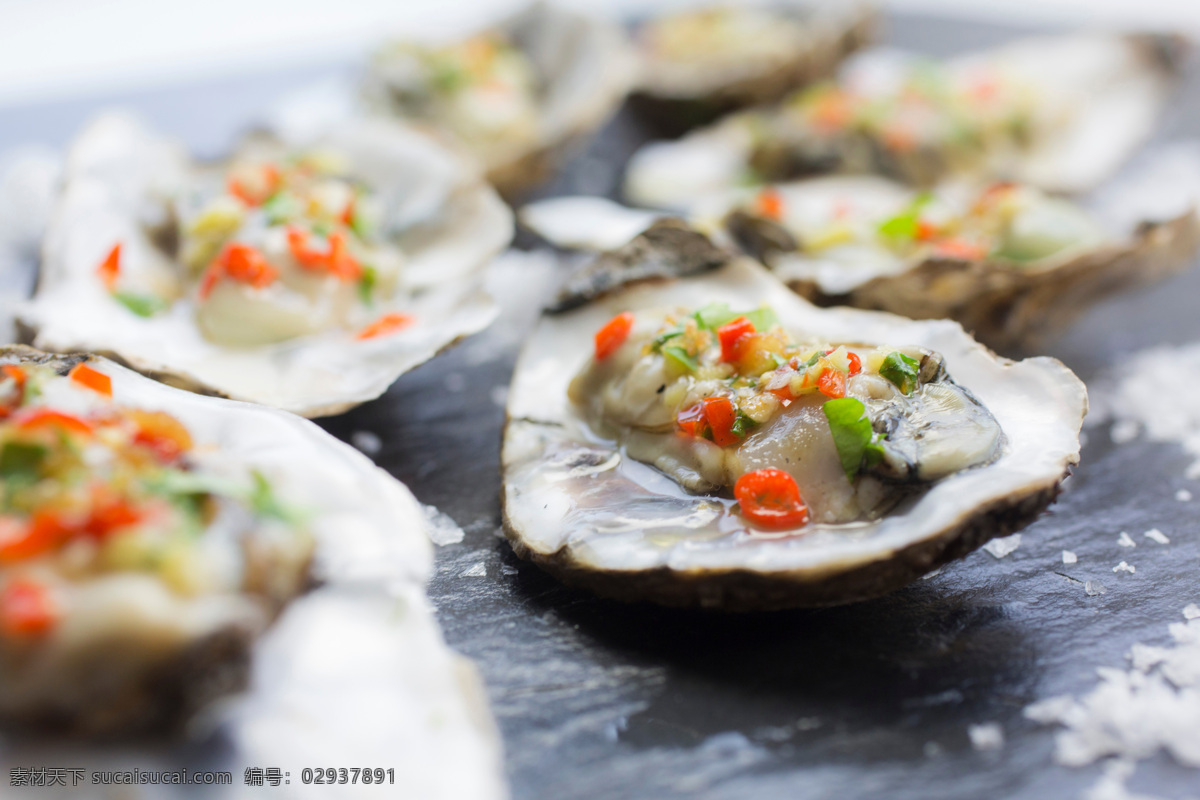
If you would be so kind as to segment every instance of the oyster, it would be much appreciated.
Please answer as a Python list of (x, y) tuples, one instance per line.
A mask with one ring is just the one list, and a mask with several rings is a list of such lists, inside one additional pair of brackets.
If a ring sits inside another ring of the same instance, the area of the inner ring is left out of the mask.
[(697, 211), (696, 224), (759, 259), (795, 291), (821, 306), (843, 305), (888, 311), (917, 319), (953, 318), (991, 347), (1001, 351), (1031, 350), (1060, 333), (1099, 300), (1166, 278), (1192, 266), (1200, 249), (1200, 218), (1193, 207), (1162, 221), (1145, 221), (1124, 230), (1066, 200), (1049, 196), (1031, 186), (1005, 183), (982, 187), (949, 184), (934, 192), (917, 192), (879, 177), (849, 176), (812, 179), (734, 195)]
[[(883, 178), (867, 176), (832, 176), (727, 193), (696, 204), (690, 222), (720, 242), (755, 257), (801, 295), (821, 306), (842, 305), (888, 311), (919, 319), (953, 318), (983, 342), (1000, 351), (1031, 350), (1056, 336), (1099, 300), (1169, 277), (1193, 265), (1200, 250), (1200, 219), (1189, 201), (1158, 204), (1166, 219), (1132, 223), (1123, 205), (1097, 213), (1024, 184), (1000, 183), (982, 187), (959, 183), (946, 185), (934, 192), (919, 192)], [(601, 198), (571, 197), (538, 201), (519, 210), (521, 224), (561, 248), (591, 250), (611, 249), (664, 216), (657, 212), (626, 208)]]
[[(1062, 363), (1044, 357), (1012, 362), (995, 357), (951, 321), (914, 321), (876, 312), (814, 308), (748, 259), (713, 256), (708, 271), (690, 278), (620, 281), (619, 275), (647, 244), (645, 237), (609, 257), (608, 292), (573, 310), (544, 317), (520, 356), (511, 388), (502, 454), (505, 530), (514, 549), (560, 578), (603, 595), (673, 605), (745, 610), (833, 604), (882, 595), (987, 542), (1031, 523), (1052, 500), (1079, 454), (1078, 435), (1087, 404), (1084, 386)], [(691, 256), (676, 263), (682, 272), (693, 271)]]
[[(97, 357), (47, 355), (26, 347), (0, 349), (0, 465), (4, 511), (0, 516), (0, 712), (6, 724), (50, 726), (88, 735), (127, 735), (177, 725), (218, 696), (243, 688), (253, 655), (250, 691), (224, 705), (241, 763), (270, 763), (297, 773), (319, 753), (393, 766), (401, 784), (424, 797), (504, 797), (498, 742), (472, 669), (445, 649), (422, 591), (433, 565), (422, 510), (406, 489), (358, 453), (305, 420), (279, 410), (184, 393)], [(386, 762), (374, 746), (387, 741)]]
[(1109, 176), (1149, 134), (1174, 85), (1182, 58), (1182, 42), (1168, 36), (1095, 34), (1030, 38), (940, 64), (928, 60), (896, 58), (886, 52), (865, 55), (847, 68), (839, 81), (810, 87), (773, 108), (737, 114), (673, 143), (651, 143), (635, 154), (626, 172), (625, 194), (634, 204), (682, 209), (706, 194), (755, 181), (778, 181), (827, 172), (870, 172), (926, 187), (953, 176), (1020, 181), (1054, 192), (1083, 192)]
[(731, 5), (716, 5), (674, 12), (643, 22), (634, 33), (641, 59), (641, 78), (630, 99), (637, 110), (651, 117), (664, 132), (678, 134), (736, 109), (778, 101), (789, 92), (832, 74), (841, 60), (871, 40), (876, 16), (866, 5), (852, 5), (848, 8), (799, 0)]
[(230, 163), (215, 168), (193, 163), (177, 145), (124, 116), (107, 115), (90, 124), (70, 150), (64, 188), (45, 237), (40, 281), (34, 298), (17, 312), (39, 347), (59, 351), (87, 350), (111, 355), (145, 373), (187, 388), (271, 405), (307, 416), (333, 414), (380, 395), (395, 378), (490, 322), (496, 312), (479, 285), (487, 261), (507, 244), (512, 232), (511, 213), (471, 169), (424, 136), (381, 120), (335, 129), (321, 141), (295, 148), (265, 137), (250, 140)]
[(622, 102), (635, 73), (631, 50), (622, 31), (613, 25), (539, 2), (505, 22), (462, 41), (437, 47), (402, 40), (388, 44), (375, 53), (363, 89), (369, 105), (379, 111), (431, 127), (461, 145), (484, 166), (489, 180), (508, 198), (550, 178), (566, 152), (605, 123)]

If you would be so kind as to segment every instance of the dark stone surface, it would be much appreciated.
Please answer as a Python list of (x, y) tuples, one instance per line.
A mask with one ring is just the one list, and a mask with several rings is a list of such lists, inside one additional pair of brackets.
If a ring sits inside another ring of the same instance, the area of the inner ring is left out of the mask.
[[(1163, 645), (1184, 604), (1199, 601), (1200, 532), (1194, 506), (1172, 498), (1178, 488), (1200, 489), (1181, 477), (1189, 459), (1175, 446), (1144, 443), (1112, 446), (1105, 427), (1092, 428), (1082, 464), (1053, 511), (1025, 531), (1021, 548), (1000, 561), (982, 551), (883, 599), (842, 608), (745, 616), (682, 612), (602, 601), (568, 589), (521, 560), (499, 539), (498, 462), (502, 410), (493, 394), (508, 382), (514, 350), (488, 355), (486, 334), (404, 377), (381, 399), (321, 424), (342, 439), (367, 429), (384, 440), (375, 460), (409, 485), (419, 498), (448, 512), (467, 532), (464, 542), (439, 548), (431, 595), (449, 643), (480, 666), (504, 740), (515, 798), (920, 798), (1077, 798), (1099, 776), (1100, 768), (1065, 769), (1052, 762), (1054, 731), (1025, 720), (1021, 710), (1032, 701), (1064, 693), (1085, 694), (1096, 685), (1096, 666), (1127, 667), (1125, 653), (1133, 642)], [(94, 108), (113, 99), (145, 112), (154, 123), (215, 152), (276, 93), (338, 68), (333, 64), (304, 74), (269, 75), (0, 112), (0, 148), (34, 138), (60, 145)], [(1196, 272), (1096, 308), (1053, 351), (1087, 380), (1125, 354), (1157, 343), (1200, 340), (1194, 297), (1200, 296), (1200, 274)], [(620, 163), (641, 139), (636, 123), (624, 114), (544, 193), (614, 191)], [(939, 54), (985, 46), (1013, 35), (1014, 30), (918, 17), (892, 19), (891, 41)], [(1170, 797), (1196, 793), (1197, 775), (1160, 755), (1140, 766), (1130, 788)], [(1200, 134), (1195, 73), (1163, 126), (1162, 138)], [(1008, 742), (997, 752), (972, 749), (966, 727), (986, 721), (1000, 724)], [(1156, 526), (1172, 537), (1169, 547), (1149, 543), (1140, 533)], [(1085, 580), (1104, 582), (1107, 594), (1087, 596)], [(1136, 537), (1135, 551), (1116, 545), (1122, 529)], [(1136, 575), (1112, 573), (1121, 559), (1136, 564)], [(1060, 563), (1064, 547), (1080, 554), (1075, 566)]]

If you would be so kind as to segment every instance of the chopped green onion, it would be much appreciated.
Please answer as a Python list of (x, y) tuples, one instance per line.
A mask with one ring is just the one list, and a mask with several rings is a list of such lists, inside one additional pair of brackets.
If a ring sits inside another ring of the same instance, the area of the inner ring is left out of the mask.
[(683, 334), (685, 329), (679, 325), (662, 333), (651, 343), (651, 351), (656, 352), (661, 351), (666, 342)]
[(852, 482), (864, 465), (869, 466), (879, 462), (883, 453), (863, 403), (855, 398), (831, 399), (823, 404), (823, 410), (828, 421), (841, 464), (848, 479)]
[(914, 197), (901, 213), (881, 223), (879, 227), (879, 233), (890, 238), (903, 239), (915, 239), (918, 232), (918, 224), (921, 212), (933, 199), (933, 195), (928, 192), (923, 192)]
[(697, 311), (693, 315), (701, 329), (714, 330), (740, 316), (731, 311), (727, 303), (710, 303)]
[(668, 363), (680, 369), (695, 373), (699, 366), (698, 362), (681, 347), (673, 346), (667, 346), (662, 348), (662, 354)]
[(114, 292), (112, 297), (133, 313), (144, 318), (150, 318), (167, 309), (169, 305), (164, 299), (155, 295), (120, 292)]
[(885, 359), (879, 369), (879, 374), (894, 384), (905, 394), (910, 394), (917, 388), (919, 369), (919, 363), (911, 357), (897, 351), (889, 354)]
[(755, 330), (759, 332), (765, 332), (778, 325), (778, 319), (775, 313), (770, 307), (765, 306), (754, 311), (748, 312), (744, 315), (754, 326)]
[(739, 409), (736, 411), (736, 417), (735, 421), (731, 427), (731, 431), (740, 438), (744, 438), (749, 432), (753, 428), (759, 424)]
[(360, 300), (367, 305), (371, 305), (373, 301), (373, 293), (378, 281), (378, 272), (374, 267), (367, 265), (363, 265), (361, 277), (358, 282), (358, 292)]
[(44, 446), (37, 444), (11, 441), (4, 444), (0, 452), (0, 476), (9, 481), (36, 482), (40, 476), (40, 469), (48, 451)]

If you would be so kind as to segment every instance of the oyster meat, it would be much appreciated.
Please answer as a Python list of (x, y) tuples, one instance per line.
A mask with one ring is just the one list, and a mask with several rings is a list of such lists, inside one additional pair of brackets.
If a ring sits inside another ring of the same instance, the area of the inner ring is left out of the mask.
[(428, 126), (463, 147), (483, 165), (489, 179), (507, 198), (518, 194), (551, 177), (565, 153), (608, 120), (624, 99), (635, 73), (632, 51), (622, 31), (611, 24), (539, 2), (506, 21), (466, 39), (438, 46), (408, 41), (390, 42), (375, 53), (363, 87), (369, 108)]
[(985, 180), (1015, 180), (1056, 192), (1084, 192), (1109, 177), (1149, 134), (1173, 87), (1183, 58), (1181, 41), (1170, 36), (1093, 34), (1029, 38), (941, 63), (884, 52), (865, 54), (847, 65), (838, 81), (816, 85), (793, 95), (777, 106), (733, 115), (673, 143), (651, 143), (634, 155), (626, 172), (625, 195), (633, 204), (684, 209), (701, 196), (755, 181), (779, 181), (828, 172), (865, 172), (885, 175), (912, 184), (930, 186), (951, 177), (973, 176)]
[(195, 163), (175, 144), (121, 115), (107, 115), (90, 124), (70, 150), (63, 189), (45, 237), (40, 278), (34, 298), (17, 311), (39, 347), (64, 352), (82, 350), (109, 354), (145, 373), (187, 388), (271, 405), (308, 416), (332, 414), (380, 395), (395, 378), (493, 320), (495, 308), (480, 286), (483, 268), (512, 236), (511, 213), (470, 167), (419, 133), (379, 120), (331, 130), (321, 141), (292, 146), (264, 135), (250, 138), (230, 161), (215, 166)]
[(423, 593), (433, 562), (422, 510), (406, 489), (360, 454), (302, 418), (275, 409), (202, 396), (165, 386), (99, 357), (49, 355), (20, 346), (0, 349), (0, 703), (3, 724), (109, 737), (177, 729), (219, 696), (246, 689), (219, 712), (243, 763), (273, 763), (296, 774), (319, 754), (394, 767), (398, 784), (423, 797), (505, 797), (498, 741), (472, 668), (446, 650)]
[(842, 5), (808, 0), (783, 0), (732, 5), (712, 5), (672, 12), (643, 22), (634, 32), (641, 63), (641, 77), (630, 99), (639, 111), (651, 117), (662, 131), (676, 135), (738, 108), (774, 102), (810, 82), (831, 76), (842, 59), (871, 40), (876, 21), (874, 11), (863, 4)]
[(704, 270), (690, 269), (691, 277), (666, 279), (625, 267), (649, 247), (643, 236), (606, 260), (611, 272), (587, 303), (543, 318), (519, 359), (510, 392), (503, 454), (505, 530), (516, 551), (564, 580), (616, 598), (739, 610), (845, 603), (886, 593), (996, 537), (1029, 524), (1053, 499), (1079, 453), (1078, 433), (1087, 406), (1084, 386), (1064, 365), (1046, 357), (1013, 362), (995, 357), (951, 321), (911, 321), (879, 312), (813, 307), (748, 259), (713, 253)]

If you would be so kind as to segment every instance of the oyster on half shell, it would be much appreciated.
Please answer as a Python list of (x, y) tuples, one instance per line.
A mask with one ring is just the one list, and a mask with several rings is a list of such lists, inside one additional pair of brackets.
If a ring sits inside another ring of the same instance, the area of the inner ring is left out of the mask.
[[(995, 357), (951, 321), (915, 321), (877, 312), (813, 307), (747, 258), (689, 256), (672, 261), (664, 229), (687, 233), (678, 223), (661, 223), (620, 251), (603, 254), (586, 279), (556, 303), (567, 311), (545, 315), (520, 356), (509, 395), (502, 459), (505, 530), (515, 550), (560, 578), (609, 597), (734, 610), (769, 609), (848, 602), (887, 593), (996, 537), (1029, 524), (1052, 502), (1079, 453), (1078, 435), (1087, 404), (1084, 386), (1064, 365), (1046, 357), (1014, 362)], [(808, 511), (765, 530), (738, 479), (762, 472), (786, 471), (798, 487)], [(691, 232), (693, 251), (703, 249), (704, 236)], [(638, 270), (648, 252), (659, 267)]]
[(552, 176), (566, 153), (607, 121), (623, 101), (637, 68), (624, 32), (612, 24), (544, 3), (536, 3), (509, 19), (463, 40), (438, 46), (397, 40), (376, 51), (363, 86), (368, 106), (375, 110), (433, 130), (461, 146), (482, 165), (490, 181), (507, 197), (515, 196)]
[[(694, 207), (690, 222), (720, 243), (754, 256), (799, 294), (821, 306), (843, 305), (891, 312), (918, 319), (953, 318), (984, 343), (1001, 352), (1032, 350), (1055, 337), (1098, 301), (1170, 277), (1192, 266), (1200, 249), (1200, 220), (1194, 208), (1161, 203), (1162, 218), (1131, 223), (1135, 210), (1098, 209), (1048, 195), (1032, 186), (1005, 183), (980, 186), (958, 183), (923, 192), (874, 176), (830, 176), (715, 195)], [(519, 210), (520, 223), (558, 247), (597, 251), (617, 247), (664, 215), (658, 212), (626, 208), (601, 198), (567, 197), (538, 201)]]
[(875, 11), (862, 4), (843, 5), (809, 0), (765, 0), (735, 5), (713, 5), (667, 13), (640, 23), (634, 34), (641, 62), (640, 78), (630, 99), (636, 109), (650, 118), (666, 133), (678, 134), (739, 108), (773, 102), (813, 81), (831, 76), (842, 59), (871, 40), (876, 22)]
[(1167, 219), (1115, 226), (1079, 205), (1021, 184), (946, 185), (933, 192), (918, 192), (882, 178), (867, 176), (833, 176), (772, 186), (758, 192), (740, 191), (696, 210), (695, 224), (765, 263), (796, 292), (822, 306), (842, 305), (888, 311), (917, 319), (954, 319), (987, 345), (1000, 351), (1031, 350), (1059, 334), (1098, 301), (1167, 278), (1192, 266), (1200, 249), (1200, 216), (1190, 207)]
[[(295, 774), (321, 757), (394, 766), (397, 786), (415, 796), (437, 798), (506, 798), (498, 737), (473, 667), (446, 648), (423, 591), (433, 566), (424, 512), (406, 488), (355, 450), (293, 413), (176, 390), (96, 356), (55, 356), (18, 346), (0, 348), (4, 511), (0, 517), (0, 716), (6, 726), (34, 726), (92, 736), (125, 737), (162, 729), (178, 733), (200, 708), (217, 716), (237, 763), (271, 763)], [(209, 704), (232, 692), (216, 710)], [(44, 519), (58, 520), (49, 534)]]
[(378, 396), (400, 375), (491, 322), (496, 309), (480, 287), (483, 269), (512, 236), (511, 213), (471, 166), (419, 133), (391, 123), (371, 121), (335, 128), (318, 141), (293, 146), (269, 137), (250, 138), (230, 162), (212, 166), (192, 161), (178, 144), (121, 115), (110, 114), (90, 123), (69, 151), (64, 185), (44, 239), (40, 277), (34, 298), (17, 310), (39, 348), (63, 352), (86, 350), (110, 355), (143, 372), (182, 387), (274, 406), (308, 416), (331, 415)]
[(1092, 34), (1031, 38), (939, 63), (884, 51), (868, 52), (847, 63), (839, 80), (796, 93), (778, 106), (733, 115), (675, 142), (649, 144), (633, 156), (626, 173), (625, 195), (634, 204), (679, 209), (708, 194), (753, 182), (773, 182), (832, 172), (875, 173), (925, 187), (953, 177), (1021, 181), (1054, 192), (1084, 192), (1102, 182), (1149, 136), (1179, 74), (1183, 44), (1173, 36)]

